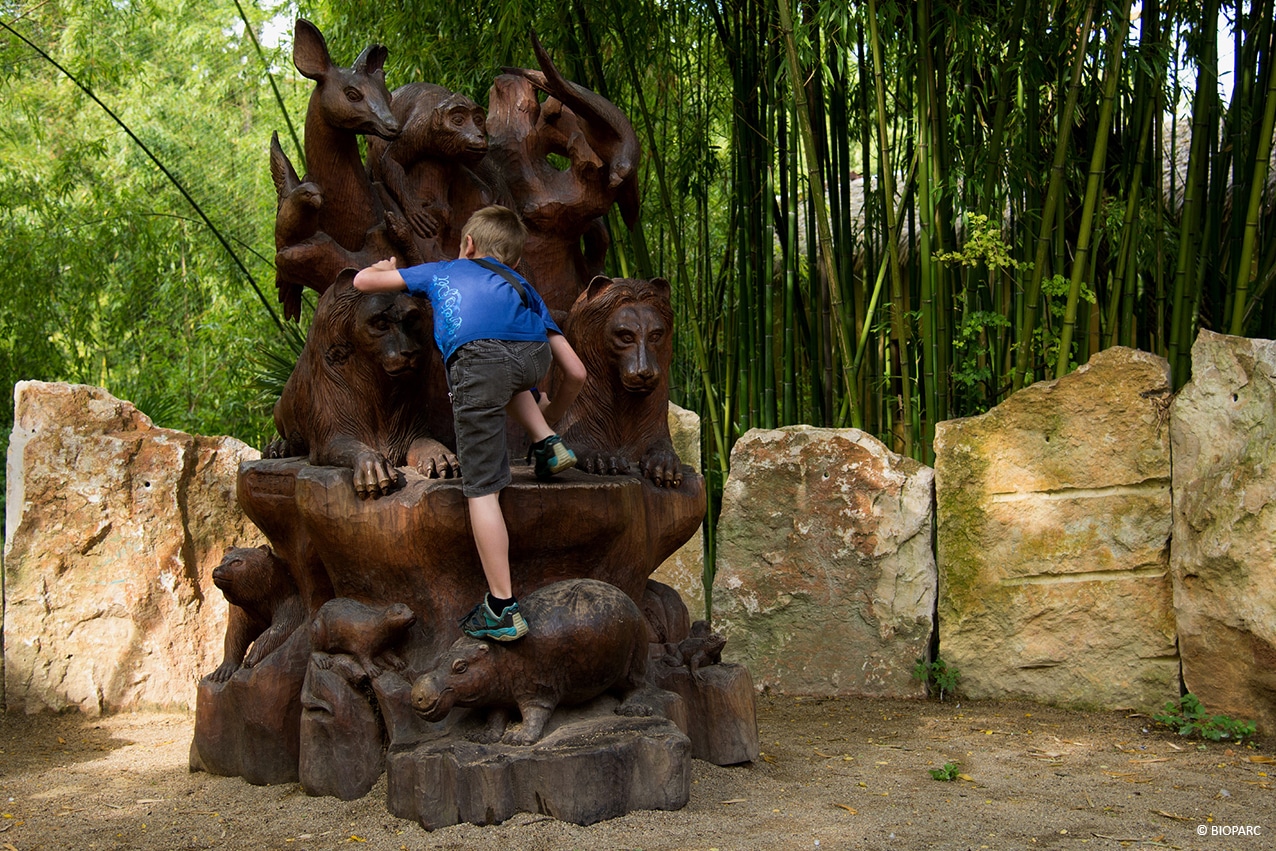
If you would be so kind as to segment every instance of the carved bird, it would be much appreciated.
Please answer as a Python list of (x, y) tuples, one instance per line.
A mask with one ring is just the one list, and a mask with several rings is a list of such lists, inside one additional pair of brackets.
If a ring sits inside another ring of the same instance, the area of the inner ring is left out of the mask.
[[(292, 164), (282, 149), (276, 132), (272, 134), (270, 153), (271, 176), (277, 191), (278, 202), (275, 229), (275, 240), (277, 252), (312, 238), (318, 231), (319, 213), (324, 201), (322, 191), (317, 184), (299, 178)], [(276, 278), (276, 283), (285, 318), (296, 319), (300, 317), (302, 286)]]

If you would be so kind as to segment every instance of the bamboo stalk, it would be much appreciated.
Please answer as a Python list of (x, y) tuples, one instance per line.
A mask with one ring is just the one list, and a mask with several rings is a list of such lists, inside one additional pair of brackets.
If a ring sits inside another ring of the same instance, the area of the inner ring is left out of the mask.
[(1243, 334), (1247, 310), (1249, 306), (1248, 297), (1253, 272), (1252, 268), (1254, 251), (1257, 240), (1263, 195), (1266, 185), (1272, 148), (1273, 129), (1276, 124), (1276, 62), (1269, 56), (1265, 103), (1263, 117), (1258, 136), (1258, 147), (1253, 156), (1253, 175), (1251, 180), (1243, 238), (1240, 255), (1236, 270), (1235, 291), (1229, 333), (1236, 335)]
[(1059, 343), (1059, 352), (1055, 373), (1055, 378), (1062, 378), (1069, 370), (1071, 347), (1076, 321), (1082, 281), (1090, 267), (1091, 238), (1098, 201), (1101, 190), (1114, 102), (1120, 72), (1123, 42), (1128, 28), (1131, 0), (1125, 0), (1121, 13), (1112, 28), (1104, 77), (1104, 85), (1096, 138), (1091, 157), (1065, 312)]
[(1024, 302), (1024, 319), (1017, 335), (1018, 347), (1012, 381), (1013, 389), (1023, 388), (1029, 365), (1032, 338), (1036, 328), (1041, 292), (1041, 284), (1055, 231), (1053, 224), (1061, 200), (1066, 156), (1076, 104), (1078, 99), (1095, 5), (1095, 0), (1088, 0), (1075, 45), (1075, 54), (1071, 79), (1064, 108), (1060, 116), (1059, 131), (1037, 238), (1034, 262)]
[[(828, 282), (838, 353), (844, 365), (852, 363), (852, 355), (846, 332), (847, 325), (837, 266), (834, 260), (831, 231), (825, 205), (823, 184), (803, 79), (799, 66), (788, 0), (775, 0), (787, 60), (789, 77), (803, 145), (807, 160), (809, 190), (815, 207), (819, 238), (821, 268)], [(843, 368), (845, 393), (849, 404), (852, 426), (862, 427), (863, 420), (858, 401), (858, 391), (853, 374), (849, 369)]]
[[(877, 18), (877, 0), (869, 0), (868, 7), (876, 108), (876, 122), (878, 138), (878, 162), (882, 188), (885, 200), (886, 230), (888, 236), (896, 233), (894, 204), (895, 187), (890, 160), (886, 129), (886, 104), (882, 47)], [(907, 327), (904, 320), (905, 297), (902, 273), (900, 266), (898, 239), (889, 238), (886, 247), (889, 260), (892, 299), (891, 336), (894, 357), (898, 370), (895, 395), (897, 412), (895, 420), (901, 427), (908, 423), (904, 413), (910, 405), (911, 391), (907, 366)], [(893, 430), (902, 454), (911, 455), (912, 436), (907, 428)]]

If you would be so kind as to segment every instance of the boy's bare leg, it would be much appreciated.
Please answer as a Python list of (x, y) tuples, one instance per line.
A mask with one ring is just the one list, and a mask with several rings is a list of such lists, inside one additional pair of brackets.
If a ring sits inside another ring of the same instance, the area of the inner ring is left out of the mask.
[(507, 529), (500, 506), (499, 492), (478, 497), (467, 498), (471, 526), (476, 546), (491, 596), (497, 598), (508, 599), (513, 597), (509, 558), (509, 539)]
[(554, 434), (541, 410), (530, 391), (524, 391), (515, 395), (506, 406), (506, 411), (508, 415), (513, 417), (526, 432), (531, 442), (535, 443)]

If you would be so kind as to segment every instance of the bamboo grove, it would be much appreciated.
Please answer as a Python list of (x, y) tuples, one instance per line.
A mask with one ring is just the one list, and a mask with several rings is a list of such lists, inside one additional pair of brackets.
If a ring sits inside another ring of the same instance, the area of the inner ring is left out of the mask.
[[(928, 461), (935, 422), (984, 411), (1030, 381), (1060, 376), (1111, 344), (1139, 347), (1170, 358), (1177, 385), (1188, 378), (1191, 340), (1200, 326), (1244, 336), (1276, 334), (1275, 245), (1261, 238), (1271, 226), (1270, 163), (1274, 99), (1271, 2), (1044, 0), (801, 2), (738, 0), (710, 3), (575, 0), (552, 10), (500, 5), (464, 23), (442, 10), (403, 52), (424, 55), (451, 31), (489, 31), (491, 41), (522, 57), (521, 33), (534, 27), (576, 77), (626, 108), (646, 145), (644, 219), (634, 234), (614, 228), (613, 273), (664, 274), (675, 282), (681, 316), (678, 400), (706, 418), (706, 467), (725, 471), (732, 440), (748, 428), (801, 423), (865, 428), (903, 452)], [(344, 32), (411, 33), (406, 20), (357, 3), (323, 8)], [(421, 67), (477, 89), (482, 75)], [(1220, 67), (1219, 38), (1232, 46), (1230, 63)], [(1220, 95), (1219, 79), (1230, 80), (1230, 98)]]
[[(1030, 382), (1062, 376), (1104, 347), (1133, 346), (1168, 358), (1177, 387), (1189, 378), (1191, 345), (1198, 329), (1276, 338), (1276, 242), (1265, 238), (1273, 226), (1272, 137), (1276, 111), (1272, 0), (577, 0), (445, 4), (426, 0), (302, 0), (296, 3), (240, 2), (223, 8), (227, 25), (303, 14), (324, 29), (335, 56), (351, 58), (372, 40), (388, 45), (390, 88), (417, 79), (445, 85), (480, 101), (501, 65), (533, 66), (529, 33), (534, 30), (568, 76), (612, 99), (630, 116), (644, 145), (642, 217), (633, 232), (613, 217), (609, 274), (666, 277), (673, 283), (679, 322), (673, 400), (701, 414), (710, 494), (720, 494), (734, 440), (749, 429), (798, 424), (863, 428), (902, 453), (930, 462), (936, 422), (984, 412)], [(307, 85), (289, 67), (287, 41), (265, 49), (255, 42), (240, 65), (261, 106), (243, 132), (260, 137), (262, 158), (244, 168), (264, 170), (266, 139), (301, 116)], [(0, 4), (16, 26), (76, 3)], [(99, 16), (137, 12), (145, 3), (85, 2)], [(248, 262), (271, 253), (270, 222), (262, 221)]]

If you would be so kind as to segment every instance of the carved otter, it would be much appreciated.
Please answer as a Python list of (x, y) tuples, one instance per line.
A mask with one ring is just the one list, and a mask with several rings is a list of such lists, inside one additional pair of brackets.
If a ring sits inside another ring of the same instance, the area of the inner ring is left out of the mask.
[[(647, 655), (646, 624), (636, 604), (618, 588), (596, 580), (580, 579), (553, 583), (521, 598), (520, 607), (529, 625), (529, 633), (517, 643), (497, 644), (463, 636), (455, 642), (433, 669), (418, 678), (412, 689), (413, 708), (428, 722), (443, 719), (454, 706), (493, 708), (485, 738), (520, 745), (537, 742), (556, 706), (583, 703), (607, 691), (618, 690), (629, 696), (643, 685)], [(506, 710), (516, 706), (522, 718), (522, 724), (505, 732)], [(643, 714), (645, 708), (629, 702), (616, 710), (625, 714)]]
[(275, 555), (269, 546), (228, 549), (219, 565), (213, 570), (212, 579), (230, 604), (222, 664), (206, 677), (215, 682), (226, 682), (241, 667), (250, 668), (258, 664), (286, 641), (293, 631), (304, 622), (306, 614), (298, 590), (286, 563)]
[(442, 371), (429, 369), (433, 348), (430, 343), (428, 314), (424, 302), (406, 293), (363, 294), (353, 288), (353, 269), (341, 273), (336, 284), (320, 297), (307, 341), (273, 413), (280, 438), (266, 449), (266, 458), (307, 455), (311, 464), (352, 468), (355, 491), (362, 497), (378, 497), (390, 491), (396, 482), (395, 466), (409, 465), (432, 477), (450, 477), (460, 472), (456, 456), (430, 434), (429, 416), (445, 406), (443, 392), (427, 382), (427, 375)]
[(671, 365), (673, 313), (667, 280), (612, 279), (599, 276), (577, 298), (563, 326), (564, 333), (586, 367), (589, 378), (576, 402), (558, 425), (564, 441), (577, 453), (579, 468), (595, 474), (619, 475), (637, 473), (660, 487), (680, 487), (682, 480), (681, 463), (672, 445), (667, 417), (669, 398), (668, 371)]
[[(354, 657), (368, 677), (375, 678), (381, 675), (383, 669), (373, 661), (379, 656), (393, 668), (401, 669), (404, 663), (392, 651), (416, 619), (411, 609), (403, 603), (396, 603), (386, 606), (372, 606), (347, 598), (337, 598), (324, 604), (319, 610), (310, 626), (312, 649), (321, 654), (344, 654)], [(331, 656), (316, 658), (316, 664), (322, 668), (331, 668)]]

